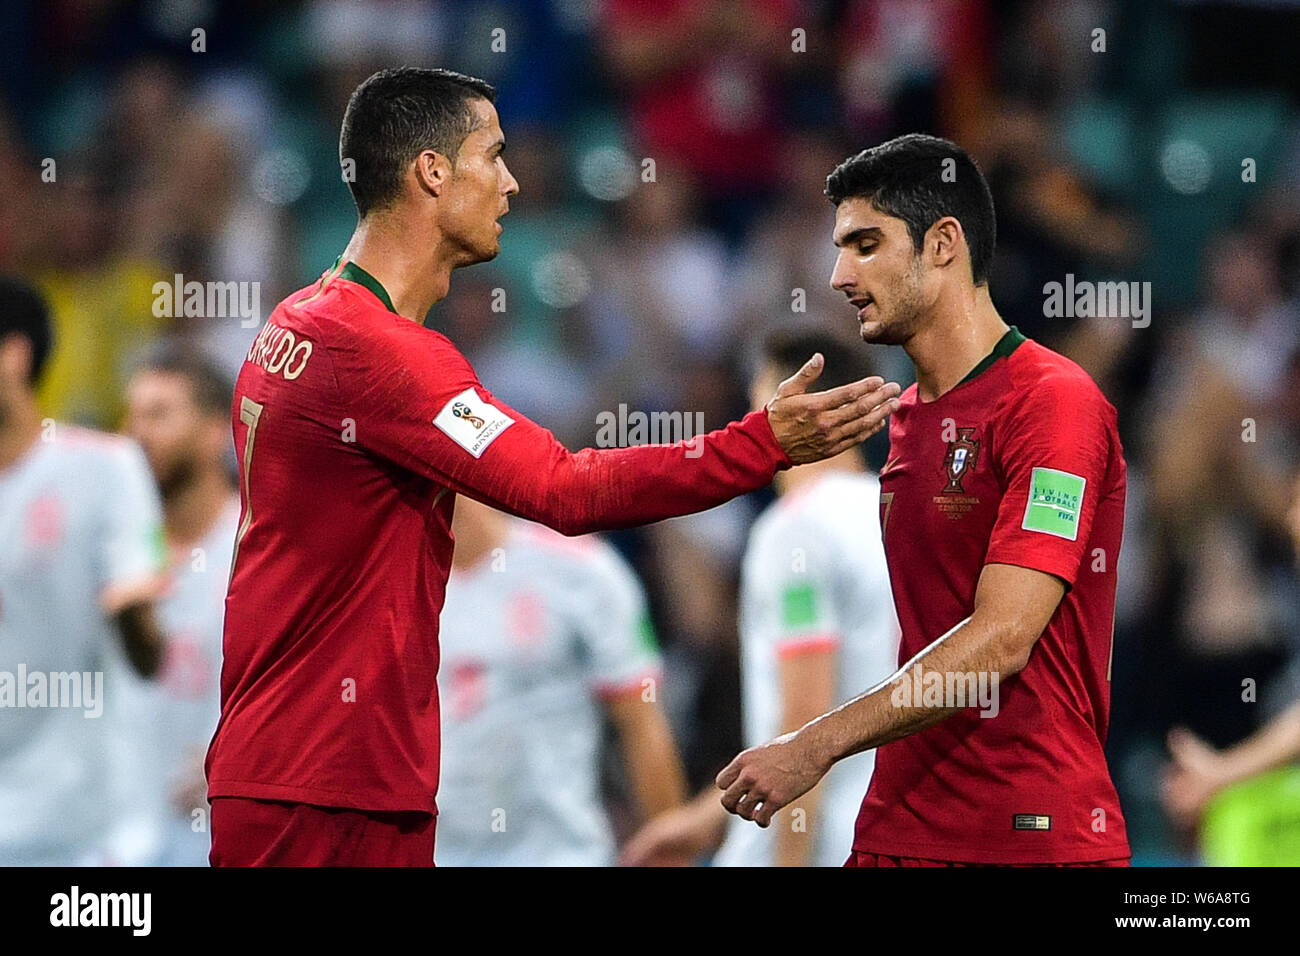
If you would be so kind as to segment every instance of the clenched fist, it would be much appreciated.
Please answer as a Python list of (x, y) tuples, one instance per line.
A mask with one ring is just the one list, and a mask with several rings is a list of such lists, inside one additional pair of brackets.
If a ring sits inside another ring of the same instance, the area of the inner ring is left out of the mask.
[(721, 799), (725, 809), (766, 828), (779, 810), (812, 789), (829, 770), (831, 762), (816, 755), (796, 731), (740, 753), (717, 777), (716, 785), (725, 792)]

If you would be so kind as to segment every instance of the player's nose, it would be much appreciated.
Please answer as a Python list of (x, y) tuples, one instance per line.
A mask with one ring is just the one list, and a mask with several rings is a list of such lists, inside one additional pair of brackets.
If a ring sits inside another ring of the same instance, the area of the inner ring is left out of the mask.
[(839, 256), (836, 260), (830, 279), (830, 285), (833, 290), (846, 292), (851, 291), (855, 284), (855, 276), (852, 270), (844, 260), (844, 256)]

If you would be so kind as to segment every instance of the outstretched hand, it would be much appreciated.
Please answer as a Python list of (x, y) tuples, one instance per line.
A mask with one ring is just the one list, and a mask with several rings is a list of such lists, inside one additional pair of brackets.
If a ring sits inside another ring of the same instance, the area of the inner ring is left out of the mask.
[(883, 427), (888, 415), (897, 410), (900, 386), (875, 376), (822, 392), (807, 391), (823, 371), (824, 359), (818, 352), (797, 372), (778, 387), (776, 394), (767, 404), (768, 421), (778, 441), (791, 461), (797, 465), (833, 457), (868, 439)]

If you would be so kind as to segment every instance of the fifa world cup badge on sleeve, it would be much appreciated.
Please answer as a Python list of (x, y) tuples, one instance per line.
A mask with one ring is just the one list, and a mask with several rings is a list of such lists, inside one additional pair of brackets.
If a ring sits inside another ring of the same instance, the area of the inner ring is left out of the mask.
[(434, 424), (474, 457), (479, 458), (487, 448), (514, 420), (479, 397), (472, 386), (451, 399), (433, 420)]

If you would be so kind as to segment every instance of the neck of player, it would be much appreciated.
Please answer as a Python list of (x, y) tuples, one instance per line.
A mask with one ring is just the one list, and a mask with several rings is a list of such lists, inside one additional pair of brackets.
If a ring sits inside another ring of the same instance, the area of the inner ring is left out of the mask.
[(11, 400), (0, 401), (0, 473), (6, 470), (24, 456), (37, 441), (41, 433), (42, 421), (34, 396), (22, 393)]
[(917, 331), (904, 346), (916, 369), (919, 397), (921, 401), (933, 401), (957, 385), (991, 352), (1009, 328), (997, 312), (990, 298), (988, 285), (953, 288), (944, 292), (921, 322)]
[[(452, 271), (460, 262), (456, 251), (443, 241), (440, 232), (429, 223), (409, 221), (412, 216), (395, 211), (387, 213), (372, 213), (360, 221), (343, 254), (344, 260), (353, 262), (376, 279), (386, 290), (397, 313), (422, 325), (431, 307), (447, 295)], [(413, 241), (412, 237), (421, 237), (423, 241)]]

